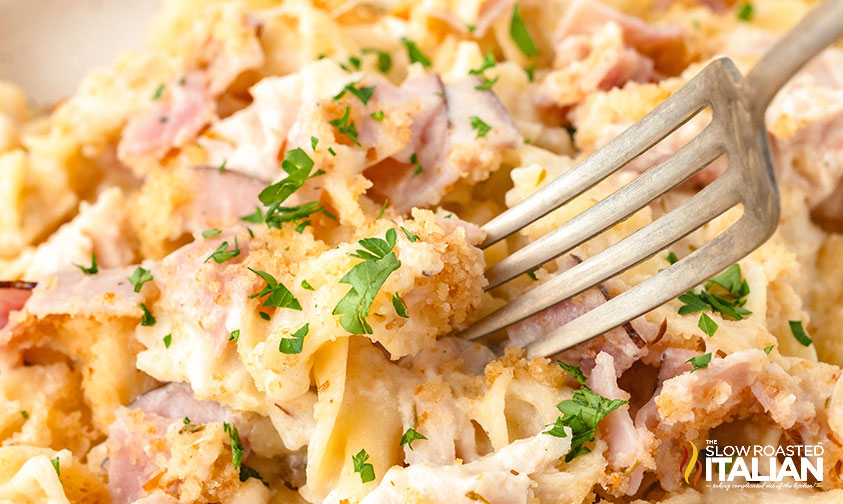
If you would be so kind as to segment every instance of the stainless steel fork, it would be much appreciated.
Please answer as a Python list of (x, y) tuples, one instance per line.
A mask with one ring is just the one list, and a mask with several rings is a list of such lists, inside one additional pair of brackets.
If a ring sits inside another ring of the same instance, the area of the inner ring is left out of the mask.
[(594, 206), (488, 269), (489, 290), (569, 251), (626, 218), (675, 187), (722, 155), (729, 162), (725, 172), (684, 204), (598, 254), (552, 278), (479, 321), (459, 335), (470, 340), (488, 335), (582, 292), (615, 275), (642, 262), (736, 205), (743, 205), (743, 213), (737, 222), (693, 253), (623, 293), (562, 326), (526, 347), (528, 357), (548, 356), (581, 343), (645, 313), (714, 276), (761, 245), (774, 233), (779, 220), (780, 206), (763, 114), (776, 93), (808, 60), (843, 35), (843, 0), (827, 0), (808, 14), (767, 53), (743, 80), (732, 60), (722, 57), (714, 60), (663, 103), (595, 153), (529, 197), (486, 224), (484, 248), (512, 234), (577, 197), (642, 154), (705, 108), (711, 108), (712, 119), (702, 132), (668, 158)]

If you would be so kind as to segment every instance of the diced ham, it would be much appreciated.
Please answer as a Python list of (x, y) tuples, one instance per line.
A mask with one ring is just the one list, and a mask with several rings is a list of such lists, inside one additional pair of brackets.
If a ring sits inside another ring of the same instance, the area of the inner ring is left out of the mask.
[(558, 25), (554, 34), (554, 40), (557, 44), (567, 37), (574, 35), (584, 35), (592, 34), (598, 31), (607, 23), (616, 23), (622, 28), (625, 42), (638, 49), (646, 49), (673, 42), (682, 36), (682, 29), (674, 26), (659, 26), (651, 25), (639, 18), (625, 14), (618, 10), (594, 0), (575, 0), (568, 8), (565, 15)]
[[(534, 481), (530, 477), (540, 473), (553, 473), (557, 471), (555, 466), (570, 448), (571, 434), (568, 430), (568, 435), (563, 438), (542, 434), (513, 442), (495, 453), (473, 462), (465, 464), (456, 463), (452, 465), (415, 464), (405, 468), (393, 467), (385, 474), (382, 482), (362, 500), (361, 504), (395, 504), (422, 500), (426, 502), (475, 504), (479, 502), (492, 502), (498, 504), (526, 504), (532, 501)], [(329, 495), (325, 503), (340, 503), (339, 496)]]
[(216, 117), (216, 104), (213, 96), (206, 88), (202, 75), (194, 74), (185, 79), (184, 84), (171, 85), (169, 96), (163, 97), (153, 103), (145, 113), (130, 120), (123, 131), (122, 138), (118, 146), (118, 155), (120, 159), (147, 154), (160, 158), (171, 149), (181, 147), (192, 141), (204, 127)]
[(10, 312), (22, 309), (25, 303), (32, 293), (32, 289), (36, 286), (31, 282), (10, 281), (12, 282), (0, 281), (0, 329), (2, 329), (8, 322)]
[(266, 185), (263, 181), (254, 177), (226, 170), (221, 173), (214, 165), (188, 168), (189, 183), (192, 188), (192, 194), (189, 202), (180, 208), (178, 213), (183, 220), (183, 230), (192, 233), (198, 233), (205, 230), (216, 228), (225, 229), (240, 223), (243, 216), (254, 212), (258, 199), (258, 195)]

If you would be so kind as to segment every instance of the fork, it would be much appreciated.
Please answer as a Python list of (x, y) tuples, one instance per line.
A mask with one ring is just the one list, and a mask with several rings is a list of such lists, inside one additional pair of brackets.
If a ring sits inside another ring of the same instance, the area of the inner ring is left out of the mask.
[(489, 290), (567, 252), (632, 215), (723, 155), (728, 165), (723, 174), (677, 208), (588, 259), (555, 276), (467, 328), (459, 336), (470, 340), (486, 336), (580, 293), (648, 259), (736, 205), (743, 205), (743, 214), (733, 225), (692, 253), (658, 273), (526, 346), (527, 358), (546, 357), (572, 347), (619, 326), (663, 304), (712, 277), (760, 246), (774, 233), (780, 217), (780, 203), (763, 114), (776, 93), (807, 61), (843, 35), (843, 0), (828, 0), (816, 7), (766, 53), (744, 79), (730, 58), (717, 57), (669, 98), (600, 149), (511, 209), (507, 210), (483, 226), (486, 236), (483, 248), (496, 243), (574, 199), (658, 143), (705, 108), (711, 109), (712, 119), (700, 133), (671, 156), (568, 222), (500, 261), (486, 271)]

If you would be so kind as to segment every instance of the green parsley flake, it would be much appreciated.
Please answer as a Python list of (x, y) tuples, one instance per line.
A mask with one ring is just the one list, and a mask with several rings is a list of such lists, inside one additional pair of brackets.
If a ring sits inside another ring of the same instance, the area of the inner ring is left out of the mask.
[(249, 478), (253, 478), (259, 481), (267, 488), (269, 488), (269, 483), (265, 481), (259, 473), (254, 469), (244, 464), (242, 464), (240, 468), (239, 477), (240, 482), (246, 482)]
[(306, 324), (293, 333), (291, 338), (282, 338), (279, 345), (279, 352), (286, 354), (298, 354), (302, 352), (304, 338), (309, 333), (309, 323)]
[(341, 278), (340, 283), (350, 285), (351, 288), (331, 312), (335, 315), (342, 315), (339, 324), (351, 334), (372, 334), (373, 330), (366, 320), (371, 306), (377, 293), (390, 274), (398, 269), (401, 264), (397, 258), (393, 249), (397, 239), (397, 234), (395, 228), (390, 228), (385, 235), (385, 239), (375, 237), (362, 239), (358, 242), (364, 249), (358, 249), (352, 257), (364, 259)]
[(386, 199), (383, 204), (379, 212), (376, 217), (376, 220), (381, 218), (384, 214), (385, 210), (387, 207), (388, 203), (388, 199)]
[(538, 50), (535, 45), (525, 24), (523, 19), (520, 14), (519, 6), (515, 4), (510, 22), (510, 36), (525, 56), (530, 57), (536, 56), (538, 54)]
[(213, 229), (209, 229), (202, 232), (202, 236), (205, 238), (209, 238), (218, 235), (222, 232), (220, 229), (215, 228)]
[(469, 75), (483, 75), (484, 71), (495, 66), (496, 62), (495, 57), (491, 51), (485, 55), (480, 67), (473, 69), (469, 70)]
[(675, 253), (671, 251), (670, 251), (666, 259), (669, 264), (675, 264), (679, 260)]
[(473, 34), (476, 29), (476, 25), (468, 24), (466, 26), (467, 31), (471, 34)]
[(363, 483), (366, 483), (375, 480), (374, 468), (372, 464), (367, 462), (369, 456), (363, 448), (357, 454), (352, 457), (354, 472), (359, 473)]
[(306, 226), (311, 224), (311, 220), (305, 220), (300, 223), (296, 226), (295, 231), (296, 232), (300, 234), (302, 233)]
[(237, 237), (235, 235), (235, 242), (233, 250), (227, 250), (229, 244), (227, 241), (223, 241), (218, 247), (204, 262), (208, 262), (212, 259), (218, 264), (222, 263), (230, 259), (239, 255), (241, 251), (239, 245)]
[(311, 142), (312, 150), (315, 151), (318, 144), (318, 140), (315, 136), (311, 136)]
[(234, 341), (236, 345), (239, 341), (240, 333), (240, 329), (236, 329), (236, 330), (231, 331), (228, 341)]
[(152, 96), (152, 100), (155, 101), (159, 100), (162, 96), (165, 89), (165, 84), (161, 83), (156, 89), (153, 95)]
[(692, 373), (698, 370), (707, 368), (710, 362), (712, 357), (711, 353), (701, 355), (697, 356), (685, 361), (692, 364), (693, 368), (690, 373)]
[(165, 346), (165, 348), (169, 348), (172, 340), (172, 336), (171, 334), (167, 334), (167, 335), (163, 337), (163, 341)]
[(534, 75), (536, 68), (536, 64), (535, 62), (531, 64), (526, 68), (525, 69), (525, 73), (527, 74), (529, 82), (533, 82), (534, 80)]
[(752, 3), (747, 2), (742, 4), (738, 11), (737, 16), (738, 19), (744, 21), (749, 21), (753, 18), (754, 12), (754, 8)]
[(351, 82), (353, 83), (346, 84), (340, 92), (332, 98), (335, 102), (343, 97), (347, 92), (355, 96), (365, 105), (367, 105), (373, 94), (375, 87), (362, 87), (358, 88), (354, 86), (358, 83)]
[(424, 171), (420, 163), (416, 154), (415, 153), (411, 155), (410, 160), (411, 165), (415, 167), (413, 174), (415, 176), (420, 174)]
[(559, 360), (557, 360), (558, 365), (562, 368), (573, 378), (582, 385), (585, 385), (586, 378), (580, 366), (573, 365), (565, 363)]
[(495, 77), (494, 79), (489, 79), (484, 76), (482, 78), (482, 84), (475, 86), (475, 90), (485, 91), (489, 91), (492, 87), (499, 79), (499, 77)]
[(237, 427), (226, 422), (224, 425), (224, 432), (228, 433), (232, 452), (232, 462), (235, 469), (239, 470), (241, 465), (243, 454), (244, 456), (244, 449)]
[(300, 284), (302, 288), (313, 291), (315, 290), (308, 282), (307, 280), (302, 280), (301, 284)]
[(223, 160), (223, 161), (218, 168), (218, 172), (221, 173), (225, 171), (226, 169), (227, 162), (227, 158)]
[(582, 445), (587, 442), (593, 441), (598, 424), (604, 417), (619, 407), (627, 403), (627, 401), (618, 399), (610, 400), (592, 391), (585, 385), (574, 391), (572, 399), (563, 401), (556, 406), (564, 415), (557, 420), (552, 429), (546, 433), (560, 437), (563, 432), (562, 427), (570, 427), (573, 435), (570, 452), (565, 456), (565, 461), (569, 462), (578, 456), (590, 452), (589, 448)]
[(98, 274), (98, 269), (97, 262), (95, 253), (91, 253), (91, 266), (87, 268), (81, 265), (74, 263), (74, 265), (81, 270), (84, 274), (89, 275)]
[(811, 345), (813, 341), (806, 332), (803, 326), (802, 321), (798, 321), (791, 320), (789, 323), (790, 329), (793, 335), (798, 342), (802, 345), (807, 347)]
[(383, 73), (388, 73), (392, 66), (392, 58), (390, 53), (385, 51), (380, 50), (371, 48), (367, 48), (362, 51), (364, 54), (377, 53), (377, 62), (378, 70)]
[(477, 116), (470, 116), (471, 128), (477, 132), (476, 138), (480, 138), (485, 137), (488, 132), (492, 130), (491, 126), (482, 120)]
[(775, 346), (776, 345), (769, 345), (763, 349), (766, 355), (767, 353), (768, 355), (772, 351)]
[(21, 416), (26, 420), (30, 419), (29, 418), (29, 413), (25, 410), (21, 410), (23, 411), (20, 411)]
[(406, 432), (403, 435), (400, 441), (400, 446), (407, 445), (413, 451), (412, 442), (418, 440), (427, 440), (427, 438), (423, 435), (412, 428), (408, 428)]
[(257, 293), (249, 296), (250, 299), (259, 297), (268, 296), (262, 305), (265, 307), (274, 307), (287, 308), (299, 311), (303, 310), (300, 304), (295, 297), (282, 283), (277, 281), (272, 275), (264, 271), (255, 270), (251, 268), (247, 268), (264, 280), (265, 286)]
[(402, 226), (400, 226), (401, 231), (403, 232), (407, 239), (411, 242), (415, 242), (419, 241), (420, 238)]
[(142, 326), (154, 326), (156, 323), (156, 319), (148, 309), (144, 303), (140, 303), (139, 305), (143, 312), (141, 323)]
[(271, 319), (270, 315), (268, 313), (264, 312), (260, 311), (262, 312), (259, 312), (259, 316), (264, 320), (266, 321), (270, 321)]
[(379, 122), (384, 120), (385, 116), (385, 114), (383, 110), (378, 110), (380, 111), (372, 112), (369, 116), (374, 120)]
[(362, 145), (358, 141), (358, 132), (354, 122), (350, 120), (350, 107), (346, 106), (344, 114), (339, 118), (329, 121), (329, 123), (336, 128), (339, 133), (344, 135), (349, 138), (352, 142), (358, 146)]
[[(287, 173), (287, 177), (278, 182), (267, 187), (262, 190), (258, 197), (262, 204), (270, 207), (281, 204), (291, 195), (297, 190), (303, 186), (305, 182), (311, 178), (324, 174), (324, 171), (320, 170), (311, 174), (314, 162), (301, 147), (286, 152), (282, 165), (282, 169)], [(268, 209), (267, 214), (271, 213)]]
[(715, 333), (719, 326), (706, 314), (702, 313), (700, 317), (698, 322), (698, 326), (707, 336), (712, 337)]
[(331, 146), (330, 148), (329, 146), (328, 151), (332, 156), (336, 156), (336, 153)]
[(184, 417), (183, 422), (183, 424), (187, 425), (191, 423), (189, 417)]
[(406, 318), (410, 318), (406, 311), (406, 308), (403, 302), (396, 292), (392, 297), (392, 303), (395, 310), (399, 317)]
[(60, 478), (60, 460), (58, 456), (54, 457), (56, 458), (50, 460), (51, 463), (58, 477)]
[(134, 292), (139, 293), (142, 287), (145, 283), (153, 280), (153, 276), (150, 271), (138, 266), (134, 271), (131, 276), (128, 277), (129, 282), (134, 286)]
[(431, 67), (431, 62), (421, 51), (416, 44), (416, 43), (410, 40), (403, 36), (401, 39), (402, 44), (406, 47), (411, 64), (412, 63), (420, 63), (427, 68)]
[(563, 438), (568, 437), (564, 429), (566, 426), (562, 418), (557, 418), (554, 424), (547, 425), (550, 428), (542, 432), (544, 433), (559, 438)]
[(540, 266), (535, 266), (537, 267), (532, 268), (526, 272), (526, 275), (534, 281), (538, 280), (536, 273), (540, 268)]

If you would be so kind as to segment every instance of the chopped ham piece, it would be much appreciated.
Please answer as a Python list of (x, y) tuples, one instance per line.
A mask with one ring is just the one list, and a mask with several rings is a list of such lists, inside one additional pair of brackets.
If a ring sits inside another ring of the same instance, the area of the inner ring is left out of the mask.
[(7, 324), (10, 312), (22, 309), (26, 301), (30, 297), (35, 284), (30, 282), (0, 282), (0, 330)]
[(183, 220), (183, 231), (198, 233), (208, 229), (217, 228), (224, 229), (235, 225), (240, 222), (242, 217), (253, 212), (258, 201), (258, 194), (266, 185), (262, 180), (228, 170), (221, 172), (214, 166), (189, 167), (187, 175), (192, 192), (190, 201), (179, 209), (179, 215)]
[(597, 32), (606, 24), (611, 22), (619, 25), (623, 31), (624, 40), (630, 45), (639, 49), (646, 49), (673, 42), (682, 36), (682, 29), (674, 26), (658, 26), (650, 25), (639, 18), (625, 14), (620, 11), (599, 2), (591, 0), (575, 0), (569, 7), (564, 17), (560, 22), (554, 34), (554, 40), (557, 44), (567, 37), (574, 35), (588, 35)]

